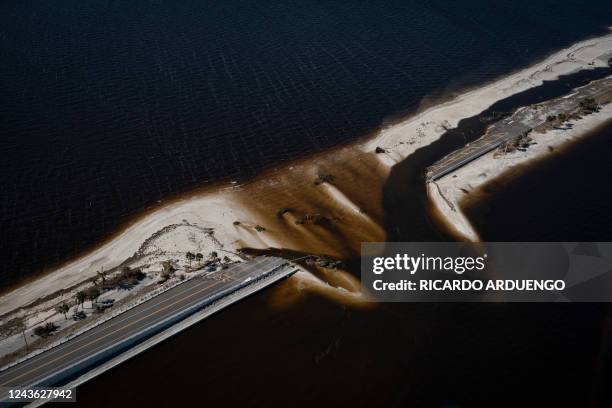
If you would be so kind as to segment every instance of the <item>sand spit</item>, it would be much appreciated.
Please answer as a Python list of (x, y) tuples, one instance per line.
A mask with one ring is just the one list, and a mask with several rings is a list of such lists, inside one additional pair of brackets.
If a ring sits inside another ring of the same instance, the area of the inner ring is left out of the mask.
[(386, 149), (390, 152), (383, 159), (388, 166), (394, 165), (425, 144), (428, 144), (437, 139), (449, 128), (455, 128), (461, 119), (474, 116), (485, 110), (497, 101), (542, 84), (545, 81), (558, 79), (559, 76), (574, 73), (581, 70), (608, 66), (608, 62), (612, 55), (612, 33), (607, 35), (579, 42), (563, 50), (556, 52), (538, 63), (488, 84), (464, 93), (449, 101), (430, 108), (406, 120), (381, 130), (379, 134), (362, 146), (364, 151), (372, 151), (378, 146)]
[(431, 204), (433, 215), (432, 219), (444, 223), (443, 227), (445, 228), (457, 238), (473, 242), (479, 242), (480, 238), (477, 232), (473, 227), (469, 220), (462, 211), (458, 201), (455, 200), (457, 196), (451, 196), (449, 190), (444, 183), (444, 190), (438, 182), (432, 182), (427, 184), (427, 193)]
[[(382, 218), (381, 195), (386, 170), (373, 156), (352, 148), (343, 148), (320, 155), (315, 162), (306, 161), (263, 173), (257, 180), (241, 185), (236, 184), (214, 191), (203, 191), (184, 198), (152, 212), (134, 223), (112, 240), (83, 257), (5, 295), (0, 306), (0, 314), (4, 314), (50, 294), (75, 285), (92, 276), (102, 268), (109, 270), (130, 259), (127, 263), (132, 265), (157, 264), (165, 260), (172, 260), (184, 268), (186, 251), (207, 254), (214, 250), (221, 256), (235, 254), (239, 248), (280, 248), (324, 255), (334, 258), (358, 256), (361, 241), (379, 241), (385, 238), (384, 232), (380, 226)], [(337, 286), (352, 291), (356, 287), (340, 280)], [(326, 174), (329, 180), (322, 183), (317, 181)], [(342, 166), (345, 160), (352, 164)], [(71, 299), (68, 293), (64, 298)]]
[[(145, 250), (155, 253), (157, 263), (166, 258), (184, 262), (184, 252), (234, 251), (246, 247), (256, 248), (277, 247), (341, 258), (358, 256), (361, 241), (384, 241), (382, 194), (384, 182), (392, 166), (416, 150), (439, 138), (446, 129), (456, 126), (460, 119), (476, 115), (497, 101), (563, 75), (586, 69), (605, 66), (612, 55), (612, 34), (578, 43), (530, 67), (417, 114), (401, 122), (383, 129), (368, 140), (349, 147), (340, 148), (263, 173), (254, 181), (241, 185), (236, 184), (198, 192), (154, 210), (138, 219), (112, 239), (83, 256), (2, 296), (0, 304), (0, 316), (34, 302), (39, 298), (73, 286), (95, 275), (95, 271), (103, 267), (108, 270), (121, 264), (129, 258), (136, 262), (143, 254), (142, 244), (154, 236), (155, 245), (148, 245)], [(375, 153), (377, 145), (384, 148), (386, 153)], [(172, 224), (181, 227), (168, 229)]]
[(523, 151), (517, 150), (513, 152), (499, 155), (494, 151), (488, 153), (470, 163), (443, 177), (436, 182), (429, 184), (428, 190), (432, 203), (441, 215), (441, 219), (461, 234), (466, 239), (474, 241), (479, 240), (478, 234), (461, 209), (470, 200), (477, 199), (479, 189), (489, 182), (501, 176), (505, 176), (518, 172), (523, 172), (527, 163), (536, 160), (543, 159), (550, 155), (570, 146), (595, 129), (612, 119), (612, 103), (609, 103), (596, 112), (575, 120), (568, 121), (565, 126), (549, 130), (544, 133), (535, 131), (530, 134), (535, 143)]

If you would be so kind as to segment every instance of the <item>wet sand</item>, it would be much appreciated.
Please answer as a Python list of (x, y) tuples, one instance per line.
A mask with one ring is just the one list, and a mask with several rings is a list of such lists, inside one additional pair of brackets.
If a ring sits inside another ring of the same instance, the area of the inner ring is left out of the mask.
[[(609, 164), (610, 141), (612, 134), (612, 118), (606, 122), (587, 131), (558, 147), (550, 154), (520, 163), (488, 182), (478, 185), (461, 203), (464, 212), (486, 240), (516, 240), (518, 230), (530, 224), (539, 225), (538, 229), (525, 230), (529, 240), (546, 241), (609, 241), (612, 237), (609, 227), (612, 221), (608, 209), (612, 192), (608, 181), (612, 168)], [(525, 209), (520, 212), (511, 212), (509, 206)]]
[[(612, 49), (612, 34), (579, 43), (525, 69), (421, 112), (401, 122), (383, 129), (364, 142), (331, 150), (315, 157), (284, 165), (261, 174), (256, 180), (239, 185), (229, 185), (190, 194), (152, 210), (135, 221), (111, 239), (80, 258), (2, 295), (1, 314), (78, 283), (91, 276), (102, 267), (108, 270), (119, 265), (137, 253), (142, 243), (168, 225), (184, 222), (215, 229), (215, 237), (224, 249), (233, 251), (239, 248), (280, 248), (322, 254), (349, 260), (358, 255), (360, 242), (418, 238), (422, 240), (445, 239), (445, 232), (432, 228), (421, 178), (422, 166), (430, 164), (450, 149), (465, 142), (464, 134), (446, 130), (457, 126), (462, 119), (476, 120), (479, 113), (515, 105), (526, 95), (541, 94), (549, 83), (541, 84), (565, 74), (585, 69), (583, 76), (595, 76), (593, 69), (607, 64), (607, 57), (600, 57)], [(316, 185), (319, 175), (331, 176), (326, 182)], [(176, 246), (181, 237), (167, 239), (167, 244)], [(381, 146), (386, 152), (374, 153), (376, 146)], [(499, 105), (499, 99), (512, 101)]]
[[(447, 204), (440, 200), (432, 202), (425, 181), (425, 169), (445, 155), (481, 136), (489, 125), (496, 121), (494, 112), (510, 112), (520, 107), (564, 95), (568, 89), (583, 85), (598, 77), (605, 77), (612, 72), (611, 68), (603, 68), (594, 72), (581, 72), (563, 77), (558, 81), (547, 82), (542, 85), (499, 101), (480, 114), (460, 121), (457, 127), (446, 132), (440, 139), (408, 156), (404, 161), (393, 167), (385, 185), (385, 226), (389, 241), (434, 241), (444, 239), (478, 239), (467, 225), (468, 234), (465, 228), (446, 212), (439, 210), (447, 208)], [(471, 164), (463, 168), (477, 168)], [(445, 177), (453, 178), (452, 174)]]

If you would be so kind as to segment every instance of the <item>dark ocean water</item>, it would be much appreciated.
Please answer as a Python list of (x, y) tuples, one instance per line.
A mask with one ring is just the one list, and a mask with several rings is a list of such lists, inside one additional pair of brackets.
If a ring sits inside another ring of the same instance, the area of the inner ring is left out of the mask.
[(612, 11), (608, 1), (526, 2), (507, 1), (417, 2), (311, 2), (307, 1), (253, 2), (230, 0), (219, 2), (185, 1), (119, 1), (67, 0), (60, 2), (7, 0), (0, 4), (0, 254), (2, 265), (0, 282), (4, 284), (65, 259), (105, 237), (140, 210), (167, 197), (219, 179), (249, 177), (265, 167), (357, 138), (390, 118), (414, 110), (425, 96), (488, 81), (585, 37), (602, 33), (612, 20)]
[(484, 240), (491, 241), (612, 241), (612, 214), (609, 209), (612, 198), (612, 165), (610, 161), (610, 152), (612, 152), (612, 122), (609, 122), (570, 148), (545, 160), (524, 167), (521, 172), (523, 176), (505, 177), (485, 186), (482, 198), (467, 207), (466, 212), (473, 221)]
[[(0, 4), (0, 203), (2, 279), (3, 284), (65, 258), (104, 237), (142, 207), (216, 179), (249, 177), (267, 166), (357, 138), (389, 118), (413, 111), (424, 97), (491, 80), (585, 37), (601, 33), (612, 21), (610, 1), (588, 2), (517, 1), (407, 2), (244, 2), (232, 0), (206, 3), (198, 1), (7, 1)], [(380, 305), (372, 309), (353, 308), (315, 295), (305, 295), (299, 303), (283, 308), (274, 305), (275, 288), (258, 293), (78, 388), (79, 406), (183, 406), (197, 401), (210, 406), (561, 406), (583, 406), (607, 390), (609, 349), (605, 347), (608, 313), (605, 305), (431, 304)], [(573, 241), (575, 235), (555, 235), (555, 230), (580, 230), (585, 222), (593, 226), (587, 238), (606, 239), (610, 224), (607, 201), (595, 201), (600, 190), (581, 186), (563, 195), (566, 184), (543, 177), (540, 184), (490, 201), (487, 216), (496, 217), (514, 202), (535, 209), (530, 219), (483, 227), (485, 238), (536, 240), (554, 236)], [(399, 166), (386, 185), (385, 208), (417, 208), (418, 229), (399, 213), (386, 210), (387, 217), (404, 222), (388, 233), (395, 239), (436, 239), (418, 194), (403, 194), (407, 184), (420, 181), (409, 173), (452, 146), (443, 141)], [(509, 108), (560, 91), (560, 84), (551, 84), (498, 103)], [(578, 153), (576, 167), (591, 157), (605, 167), (610, 138), (592, 138), (604, 144)], [(551, 223), (536, 215), (549, 206), (553, 206), (566, 223)], [(588, 201), (601, 210), (586, 210), (584, 217), (567, 217), (589, 206)], [(546, 194), (546, 181), (559, 191)], [(591, 179), (586, 173), (572, 184)], [(515, 235), (502, 235), (508, 227)]]
[[(612, 370), (612, 309), (609, 304), (568, 303), (530, 304), (504, 303), (379, 304), (373, 309), (354, 308), (311, 294), (287, 308), (275, 306), (273, 287), (235, 305), (78, 388), (79, 407), (109, 407), (125, 401), (138, 405), (172, 406), (193, 404), (194, 398), (213, 406), (372, 407), (482, 407), (551, 406), (559, 407), (610, 406)], [(492, 193), (469, 209), (484, 239), (528, 241), (561, 240), (609, 240), (612, 221), (608, 210), (611, 194), (609, 153), (612, 148), (612, 125), (606, 126), (567, 151), (526, 170), (523, 176), (487, 190)], [(400, 228), (388, 232), (396, 239), (436, 239), (436, 229), (420, 225), (427, 212), (418, 209), (420, 193), (415, 194), (410, 169), (422, 168), (433, 148), (441, 152), (451, 147), (457, 136), (454, 129), (436, 143), (399, 164), (388, 181), (386, 205), (402, 208), (405, 220), (392, 212)], [(510, 108), (561, 92), (567, 83), (580, 84), (585, 74), (576, 74), (503, 100), (490, 109)], [(483, 125), (478, 117), (463, 120), (458, 127), (469, 139)], [(412, 196), (398, 188), (395, 204), (388, 201), (403, 178)], [(402, 228), (412, 218), (413, 228)]]

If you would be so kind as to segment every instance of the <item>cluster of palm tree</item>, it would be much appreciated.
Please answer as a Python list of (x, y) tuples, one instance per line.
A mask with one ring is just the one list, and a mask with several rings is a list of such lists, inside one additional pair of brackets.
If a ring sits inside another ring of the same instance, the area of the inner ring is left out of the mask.
[(83, 305), (86, 300), (89, 300), (91, 303), (91, 307), (93, 309), (94, 303), (101, 294), (100, 290), (95, 286), (89, 288), (84, 291), (83, 290), (79, 291), (75, 294), (75, 299), (77, 307), (80, 306), (84, 309)]
[[(85, 301), (87, 300), (91, 301), (91, 308), (93, 308), (96, 301), (101, 294), (106, 282), (107, 273), (103, 270), (96, 272), (96, 277), (92, 278), (93, 286), (87, 289), (76, 292), (74, 299), (76, 307), (75, 311), (78, 311), (79, 305), (83, 310)], [(45, 337), (58, 327), (49, 322), (47, 325), (35, 328), (35, 334)], [(55, 308), (56, 312), (62, 314), (67, 321), (71, 305), (69, 303), (63, 302)], [(21, 321), (18, 327), (23, 334), (26, 350), (28, 347), (27, 339), (25, 333), (27, 328), (25, 322), (26, 321)]]
[(61, 314), (63, 314), (66, 320), (68, 319), (67, 316), (68, 311), (69, 313), (70, 307), (66, 303), (62, 303), (62, 304), (56, 307), (56, 311)]
[(193, 260), (197, 260), (198, 264), (200, 264), (203, 258), (203, 254), (201, 253), (197, 253), (195, 254), (191, 252), (187, 252), (186, 255), (186, 257), (189, 262), (189, 266), (191, 267), (191, 264)]

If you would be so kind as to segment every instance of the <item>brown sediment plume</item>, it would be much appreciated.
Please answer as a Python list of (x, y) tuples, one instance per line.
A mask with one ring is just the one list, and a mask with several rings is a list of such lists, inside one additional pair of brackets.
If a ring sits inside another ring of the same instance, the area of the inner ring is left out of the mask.
[(316, 160), (290, 165), (278, 170), (266, 172), (257, 180), (246, 185), (234, 197), (243, 207), (248, 209), (265, 229), (265, 235), (272, 241), (282, 243), (283, 248), (291, 250), (343, 259), (359, 256), (362, 241), (384, 241), (382, 197), (383, 185), (388, 169), (378, 161), (373, 153), (365, 153), (355, 148), (345, 147), (318, 156)]
[[(267, 235), (283, 242), (288, 241), (292, 243), (291, 248), (298, 249), (305, 248), (337, 257), (358, 255), (361, 240), (384, 240), (384, 232), (381, 226), (383, 215), (381, 194), (382, 186), (388, 170), (372, 153), (364, 153), (355, 140), (316, 154), (304, 156), (272, 169), (268, 169), (236, 188), (227, 180), (212, 182), (186, 193), (182, 192), (165, 198), (138, 211), (110, 234), (94, 245), (34, 273), (29, 274), (18, 281), (0, 288), (0, 296), (34, 281), (96, 251), (116, 238), (148, 216), (168, 206), (225, 190), (231, 190), (233, 199), (250, 209), (264, 220)], [(236, 220), (246, 222), (236, 228), (244, 240), (244, 247), (255, 237), (254, 224), (248, 220)], [(360, 217), (335, 200), (329, 190), (339, 192), (361, 210)], [(320, 172), (332, 173), (333, 181), (315, 185), (315, 181)], [(366, 140), (373, 137), (381, 129), (377, 129), (359, 139)], [(294, 222), (305, 216), (314, 217), (300, 225)], [(290, 210), (282, 214), (278, 212), (284, 209)]]
[[(293, 259), (303, 258), (298, 262), (304, 271), (297, 273), (278, 288), (270, 299), (272, 306), (283, 307), (301, 300), (306, 293), (314, 294), (357, 307), (373, 307), (374, 305), (361, 290), (358, 267), (362, 242), (386, 240), (386, 233), (383, 226), (383, 188), (389, 169), (379, 161), (375, 153), (366, 153), (357, 148), (343, 147), (318, 155), (316, 159), (287, 165), (277, 170), (265, 172), (256, 180), (245, 185), (233, 195), (233, 199), (252, 215), (252, 220), (239, 220), (236, 226), (246, 237), (242, 251), (256, 256), (264, 254)], [(342, 267), (326, 268), (303, 259), (309, 255), (343, 261)], [(263, 242), (261, 248), (249, 247), (248, 241), (252, 241), (254, 219), (264, 230), (260, 235)]]
[[(112, 267), (132, 257), (141, 242), (168, 224), (182, 222), (186, 216), (190, 222), (209, 225), (215, 229), (215, 240), (221, 233), (226, 249), (275, 247), (301, 250), (349, 260), (358, 264), (361, 241), (413, 240), (424, 241), (450, 238), (435, 228), (427, 216), (425, 187), (421, 178), (423, 169), (441, 156), (440, 144), (431, 145), (461, 121), (488, 109), (496, 102), (573, 71), (600, 67), (604, 64), (597, 59), (612, 43), (612, 35), (606, 35), (596, 42), (581, 42), (554, 54), (537, 64), (467, 93), (439, 106), (427, 110), (396, 126), (382, 127), (379, 132), (365, 136), (358, 142), (308, 157), (283, 165), (277, 170), (268, 170), (243, 185), (227, 179), (166, 200), (143, 210), (102, 242), (56, 268), (31, 279), (37, 281), (28, 286), (22, 281), (3, 293), (5, 308), (26, 304), (52, 292), (76, 284), (78, 279), (90, 277), (99, 266)], [(429, 104), (425, 102), (419, 112)]]
[[(386, 235), (382, 225), (383, 215), (382, 192), (388, 169), (374, 152), (365, 152), (358, 146), (344, 147), (333, 149), (265, 171), (256, 178), (243, 184), (233, 183), (221, 183), (196, 190), (190, 194), (168, 200), (145, 211), (103, 242), (80, 257), (67, 263), (53, 288), (43, 285), (43, 279), (49, 280), (52, 274), (42, 273), (30, 279), (39, 283), (37, 287), (31, 287), (27, 281), (22, 281), (6, 292), (13, 296), (5, 305), (29, 307), (40, 298), (49, 299), (64, 291), (66, 287), (76, 287), (84, 281), (75, 279), (80, 275), (86, 280), (93, 269), (105, 267), (108, 272), (127, 263), (138, 261), (136, 242), (145, 240), (165, 225), (190, 218), (194, 222), (214, 227), (215, 234), (222, 234), (220, 245), (230, 251), (240, 248), (283, 248), (317, 254), (344, 261), (359, 259), (361, 241), (385, 241)], [(349, 272), (338, 272), (332, 279), (319, 276), (318, 282), (310, 281), (304, 285), (332, 296), (349, 294), (350, 301), (361, 293), (350, 279), (358, 275), (358, 268), (352, 268)], [(20, 306), (18, 291), (24, 291), (29, 299)], [(107, 265), (113, 258), (116, 264)]]
[[(298, 279), (290, 280), (290, 285), (286, 285), (283, 293), (290, 296), (282, 296), (283, 303), (289, 303), (288, 299), (297, 295), (305, 287), (319, 291), (323, 288), (330, 297), (352, 301), (356, 303), (364, 303), (367, 299), (366, 295), (361, 293), (361, 281), (357, 278), (359, 262), (355, 259), (340, 263), (331, 267), (321, 266), (317, 261), (324, 259), (328, 259), (326, 255), (320, 254), (313, 254), (286, 249), (274, 248), (258, 249), (246, 248), (243, 252), (253, 255), (265, 255), (281, 257), (290, 260), (299, 265), (304, 273), (297, 275)], [(287, 290), (290, 286), (293, 290)]]
[[(289, 278), (272, 293), (269, 298), (269, 302), (271, 306), (276, 308), (288, 307), (296, 303), (304, 300), (306, 296), (314, 295), (326, 298), (344, 305), (362, 309), (369, 309), (377, 307), (379, 305), (371, 299), (364, 293), (359, 290), (348, 290), (340, 286), (335, 286), (319, 279), (318, 279), (308, 272), (300, 271)], [(349, 277), (356, 280), (358, 279), (351, 274), (342, 270), (334, 270), (333, 273), (338, 276)]]
[[(196, 195), (200, 195), (214, 192), (227, 186), (228, 180), (220, 180), (218, 181), (209, 183), (205, 186), (197, 188), (190, 192), (186, 193), (179, 193), (167, 197), (133, 212), (131, 216), (106, 236), (91, 246), (70, 254), (63, 259), (56, 262), (50, 262), (41, 269), (32, 272), (16, 281), (0, 287), (0, 296), (24, 286), (60, 269), (65, 267), (73, 262), (90, 254), (107, 244), (113, 241), (127, 230), (149, 215), (165, 207), (181, 201), (186, 200)], [(122, 266), (126, 262), (122, 262), (117, 267), (109, 269), (105, 272), (111, 272)], [(64, 290), (69, 291), (82, 283), (78, 283)], [(53, 293), (45, 297), (52, 298), (58, 293)], [(125, 259), (121, 261), (129, 261), (129, 259)], [(41, 302), (45, 300), (40, 299)]]

